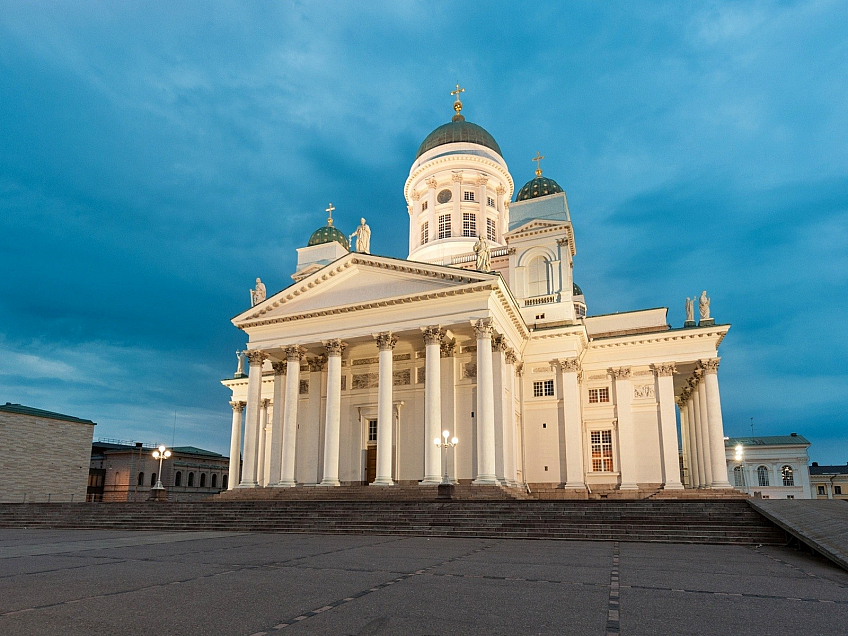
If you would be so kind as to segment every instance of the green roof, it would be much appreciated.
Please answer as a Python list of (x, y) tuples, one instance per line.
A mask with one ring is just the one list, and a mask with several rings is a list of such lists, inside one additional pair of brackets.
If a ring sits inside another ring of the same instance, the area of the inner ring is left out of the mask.
[(350, 247), (348, 239), (342, 232), (335, 227), (329, 225), (317, 229), (311, 236), (308, 242), (308, 246), (312, 246), (329, 243), (335, 241), (342, 245), (345, 249), (350, 250)]
[(527, 182), (518, 192), (516, 196), (516, 201), (522, 201), (563, 192), (563, 190), (556, 181), (542, 176), (538, 176)]
[(202, 455), (212, 457), (222, 457), (221, 454), (206, 450), (191, 446), (183, 446), (181, 447), (176, 447), (169, 449), (173, 452), (185, 454)]
[(85, 424), (96, 425), (96, 423), (90, 420), (84, 419), (49, 411), (7, 402), (5, 405), (0, 405), (0, 411), (32, 416), (61, 421), (80, 423)]
[(479, 125), (466, 121), (462, 115), (454, 116), (454, 120), (438, 127), (427, 136), (420, 146), (416, 155), (416, 159), (428, 151), (441, 145), (453, 143), (470, 143), (480, 145), (489, 148), (502, 156), (499, 146), (491, 134)]
[(810, 445), (810, 442), (800, 435), (792, 434), (793, 435), (757, 437), (748, 437), (730, 438), (725, 440), (725, 447), (734, 447), (738, 444), (745, 446), (770, 446), (793, 445), (803, 444)]

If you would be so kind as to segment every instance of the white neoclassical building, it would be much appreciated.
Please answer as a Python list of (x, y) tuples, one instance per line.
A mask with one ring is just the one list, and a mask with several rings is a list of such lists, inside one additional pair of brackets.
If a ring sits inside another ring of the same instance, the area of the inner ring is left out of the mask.
[(666, 307), (592, 316), (574, 279), (575, 236), (565, 191), (540, 171), (514, 195), (514, 181), (496, 141), (484, 128), (464, 120), (458, 99), (454, 119), (433, 131), (421, 144), (404, 187), (409, 225), (407, 260), (361, 252), (368, 239), (358, 239), (357, 251), (350, 251), (347, 237), (328, 220), (299, 251), (294, 283), (236, 316), (232, 322), (247, 335), (248, 372), (223, 381), (233, 394), (230, 488), (285, 487), (306, 485), (439, 483), (442, 474), (441, 451), (434, 443), (444, 429), (460, 441), (446, 456), (450, 477), (480, 485), (563, 487), (580, 496), (590, 491), (701, 488), (728, 488), (716, 352), (730, 325), (715, 325), (706, 303), (699, 323), (690, 316), (682, 329), (668, 326)]

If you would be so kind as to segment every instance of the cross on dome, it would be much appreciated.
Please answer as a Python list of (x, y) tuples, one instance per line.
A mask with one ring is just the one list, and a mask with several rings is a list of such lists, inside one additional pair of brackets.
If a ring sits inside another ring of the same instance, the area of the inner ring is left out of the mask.
[(327, 222), (328, 226), (332, 226), (333, 221), (332, 216), (332, 212), (336, 209), (331, 202), (330, 204), (329, 202), (328, 208), (324, 209), (328, 214), (328, 220)]
[(542, 175), (542, 171), (540, 167), (540, 163), (545, 157), (537, 151), (536, 156), (531, 160), (536, 162), (537, 166), (535, 172), (536, 176), (539, 177)]
[(461, 92), (465, 92), (465, 89), (460, 87), (460, 84), (457, 82), (455, 90), (450, 92), (451, 95), (455, 96), (454, 109), (456, 113), (453, 119), (455, 121), (460, 120), (465, 118), (460, 114), (462, 109), (462, 103), (459, 97)]

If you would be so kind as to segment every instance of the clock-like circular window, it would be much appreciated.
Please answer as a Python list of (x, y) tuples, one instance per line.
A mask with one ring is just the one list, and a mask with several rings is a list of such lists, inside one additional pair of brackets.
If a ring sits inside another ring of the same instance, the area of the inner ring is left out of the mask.
[(438, 203), (442, 204), (446, 203), (450, 201), (452, 197), (452, 193), (450, 189), (443, 189), (438, 193), (437, 198)]

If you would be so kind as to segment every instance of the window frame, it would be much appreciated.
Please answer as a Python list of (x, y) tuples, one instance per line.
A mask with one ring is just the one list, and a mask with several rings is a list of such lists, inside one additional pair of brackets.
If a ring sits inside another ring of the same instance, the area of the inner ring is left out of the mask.
[(603, 387), (592, 387), (588, 389), (588, 404), (605, 404), (610, 402), (610, 391), (608, 385)]
[(449, 212), (448, 214), (438, 215), (438, 239), (450, 238), (452, 234), (451, 219), (451, 215)]
[(795, 487), (794, 478), (794, 470), (792, 466), (787, 464), (781, 467), (781, 482), (784, 487)]
[(429, 241), (429, 221), (424, 221), (421, 225), (420, 233), (421, 245), (426, 245)]
[[(615, 457), (614, 438), (612, 429), (596, 429), (589, 431), (589, 464), (591, 468), (590, 473), (615, 473)], [(594, 441), (597, 434), (598, 440)], [(600, 469), (595, 468), (600, 465)], [(605, 470), (608, 466), (609, 470)]]
[(462, 212), (462, 237), (477, 237), (477, 224), (476, 213), (470, 212)]
[(544, 379), (542, 380), (533, 380), (533, 397), (555, 397), (554, 379)]
[(490, 217), (486, 217), (486, 225), (487, 239), (493, 242), (497, 242), (497, 226), (495, 220)]
[(769, 471), (767, 466), (763, 465), (757, 466), (757, 479), (758, 487), (769, 487), (770, 485)]
[(476, 202), (476, 196), (474, 191), (472, 190), (464, 190), (463, 193), (463, 201), (466, 202)]

